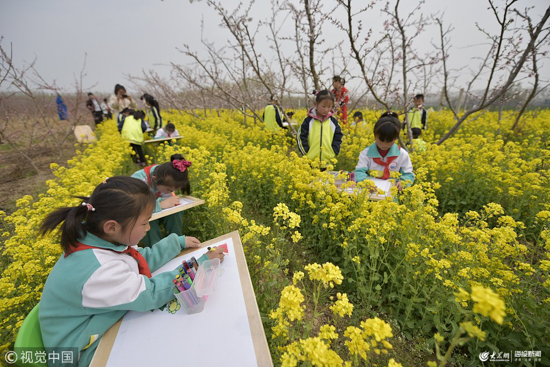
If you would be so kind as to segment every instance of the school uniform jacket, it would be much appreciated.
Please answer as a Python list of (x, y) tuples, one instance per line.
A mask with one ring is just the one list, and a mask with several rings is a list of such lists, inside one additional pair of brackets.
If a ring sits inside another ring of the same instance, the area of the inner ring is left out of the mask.
[[(88, 366), (98, 345), (100, 337), (129, 310), (145, 312), (161, 307), (174, 298), (172, 287), (174, 278), (178, 274), (177, 270), (162, 273), (150, 278), (139, 273), (137, 260), (123, 252), (128, 246), (110, 243), (88, 232), (79, 242), (98, 248), (84, 250), (72, 253), (66, 257), (62, 255), (53, 268), (45, 284), (39, 308), (39, 318), (44, 345), (46, 349), (56, 347), (77, 347), (79, 354), (79, 366)], [(152, 272), (179, 254), (185, 247), (185, 237), (171, 234), (150, 248), (135, 248), (143, 255)], [(204, 261), (207, 256), (202, 256), (198, 262)]]
[(304, 120), (299, 129), (297, 137), (299, 149), (303, 155), (310, 159), (328, 162), (332, 158), (336, 157), (339, 153), (342, 141), (343, 134), (337, 120), (333, 116), (334, 112), (332, 111), (322, 120), (317, 114), (316, 108), (313, 108), (308, 111), (308, 115)]
[(175, 129), (173, 133), (169, 135), (167, 131), (163, 128), (159, 128), (156, 133), (155, 137), (153, 138), (157, 139), (166, 138), (176, 137), (180, 137), (180, 135), (177, 129)]
[(145, 123), (142, 119), (138, 120), (131, 115), (128, 115), (123, 121), (123, 126), (121, 132), (122, 138), (128, 141), (133, 144), (142, 145), (144, 141), (143, 133), (148, 129)]
[(359, 156), (359, 161), (355, 170), (356, 183), (371, 178), (382, 178), (385, 167), (382, 165), (375, 162), (373, 158), (378, 158), (387, 163), (389, 157), (398, 157), (388, 165), (390, 174), (398, 172), (402, 175), (397, 180), (414, 182), (415, 176), (413, 172), (413, 167), (408, 152), (403, 149), (400, 149), (398, 145), (394, 144), (389, 150), (385, 158), (382, 157), (378, 151), (376, 143), (374, 143), (362, 151)]
[[(137, 171), (130, 176), (141, 180), (147, 184), (157, 199), (155, 204), (154, 213), (161, 211), (160, 202), (173, 195), (168, 194), (162, 195), (157, 188), (154, 182), (147, 175), (144, 169)], [(150, 169), (150, 176), (152, 177), (154, 172), (158, 165), (153, 165)]]
[(266, 130), (271, 131), (276, 131), (280, 129), (278, 128), (283, 128), (283, 123), (279, 109), (276, 105), (272, 104), (268, 104), (265, 108), (262, 117), (263, 118)]
[(416, 110), (414, 107), (409, 110), (408, 115), (408, 120), (412, 130), (412, 128), (415, 128), (426, 129), (427, 127), (427, 111), (422, 108), (420, 110)]
[[(154, 129), (161, 128), (162, 128), (162, 118), (160, 112), (158, 108), (154, 106), (151, 106), (148, 112), (148, 115), (151, 116), (154, 120)], [(150, 116), (149, 119), (149, 123), (151, 126), (151, 118)]]

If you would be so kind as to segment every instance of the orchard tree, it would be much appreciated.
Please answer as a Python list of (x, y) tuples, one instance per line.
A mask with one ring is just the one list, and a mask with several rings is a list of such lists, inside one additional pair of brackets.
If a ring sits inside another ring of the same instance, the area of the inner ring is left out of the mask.
[(476, 102), (471, 108), (461, 111), (452, 105), (449, 98), (450, 81), (453, 77), (448, 66), (448, 61), (451, 56), (449, 33), (453, 30), (449, 27), (445, 28), (442, 19), (436, 19), (439, 26), (440, 40), (439, 47), (443, 61), (443, 93), (449, 108), (455, 116), (456, 121), (449, 131), (442, 136), (436, 144), (440, 145), (457, 131), (467, 118), (499, 101), (504, 94), (512, 87), (520, 72), (524, 71), (525, 65), (528, 59), (534, 60), (534, 69), (538, 70), (536, 64), (536, 54), (541, 51), (540, 48), (548, 37), (549, 29), (546, 24), (550, 15), (550, 7), (547, 8), (543, 16), (533, 26), (532, 19), (527, 9), (518, 19), (523, 25), (515, 25), (513, 15), (519, 12), (512, 7), (518, 0), (506, 0), (502, 7), (497, 6), (493, 0), (488, 0), (489, 6), (495, 19), (499, 26), (497, 34), (492, 34), (484, 29), (477, 25), (480, 32), (485, 35), (490, 42), (486, 55), (471, 80), (470, 85), (482, 75), (488, 75), (479, 94), (469, 90), (469, 97)]

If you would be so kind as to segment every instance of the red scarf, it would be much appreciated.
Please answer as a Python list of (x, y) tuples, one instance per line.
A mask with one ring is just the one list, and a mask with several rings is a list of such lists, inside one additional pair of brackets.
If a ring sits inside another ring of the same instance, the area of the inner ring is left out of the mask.
[[(153, 184), (151, 176), (151, 169), (156, 166), (158, 165), (154, 164), (144, 168), (144, 171), (146, 175), (148, 184), (152, 189), (153, 185)], [(155, 199), (157, 199), (162, 195), (160, 194), (162, 193), (158, 192), (156, 193), (155, 194)]]
[(373, 158), (373, 161), (378, 164), (382, 166), (384, 166), (384, 172), (382, 178), (382, 179), (386, 179), (390, 178), (390, 173), (389, 166), (391, 162), (392, 162), (399, 157), (397, 156), (391, 156), (386, 158), (386, 162), (379, 158)]
[(151, 272), (148, 264), (145, 258), (141, 254), (140, 252), (133, 248), (129, 247), (125, 250), (121, 252), (116, 251), (112, 249), (107, 249), (86, 245), (77, 241), (76, 247), (70, 246), (65, 251), (64, 258), (71, 254), (75, 252), (90, 249), (101, 249), (108, 250), (119, 253), (125, 253), (131, 256), (137, 261), (139, 273), (148, 277), (151, 278)]

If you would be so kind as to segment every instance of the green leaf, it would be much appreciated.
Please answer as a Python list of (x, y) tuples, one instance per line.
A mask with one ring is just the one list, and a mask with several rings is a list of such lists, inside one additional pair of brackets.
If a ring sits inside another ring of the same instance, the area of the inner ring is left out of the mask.
[(424, 308), (426, 309), (425, 310), (433, 313), (437, 312), (437, 307), (435, 306), (428, 306)]
[(440, 319), (440, 315), (438, 314), (434, 314), (433, 319), (436, 327), (439, 327), (441, 324)]

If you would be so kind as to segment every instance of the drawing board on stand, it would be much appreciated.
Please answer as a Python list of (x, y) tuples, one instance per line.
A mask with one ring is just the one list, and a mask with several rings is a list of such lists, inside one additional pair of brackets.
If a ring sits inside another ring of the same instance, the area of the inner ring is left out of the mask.
[(196, 206), (204, 204), (205, 201), (191, 196), (184, 196), (180, 198), (180, 203), (176, 206), (162, 210), (159, 212), (155, 213), (151, 216), (150, 221), (153, 221), (158, 219), (178, 212), (183, 211)]
[(188, 315), (183, 308), (173, 314), (165, 310), (155, 310), (151, 312), (129, 312), (103, 335), (90, 367), (105, 366), (109, 367), (128, 366), (171, 366), (192, 364), (202, 366), (273, 366), (272, 362), (238, 232), (233, 232), (201, 244), (202, 248), (185, 250), (182, 254), (166, 264), (152, 274), (174, 269), (181, 263), (182, 259), (197, 258), (207, 251), (206, 247), (227, 244), (229, 252), (222, 263), (223, 275), (217, 279), (214, 290), (206, 302), (202, 312)]
[(183, 136), (177, 136), (179, 137), (161, 138), (145, 140), (144, 142), (145, 144), (149, 143), (153, 143), (160, 142), (169, 141), (183, 138)]
[[(373, 182), (376, 187), (378, 191), (370, 194), (368, 198), (369, 200), (378, 201), (383, 200), (388, 197), (392, 198), (391, 188), (394, 184), (393, 180), (385, 180), (377, 178), (368, 178)], [(354, 187), (349, 187), (344, 189), (340, 186), (349, 181), (341, 178), (346, 175), (341, 175), (341, 172), (337, 171), (327, 171), (328, 174), (333, 176), (335, 180), (335, 184), (339, 191), (343, 191), (351, 194), (351, 193), (359, 191), (359, 192), (363, 189)]]

